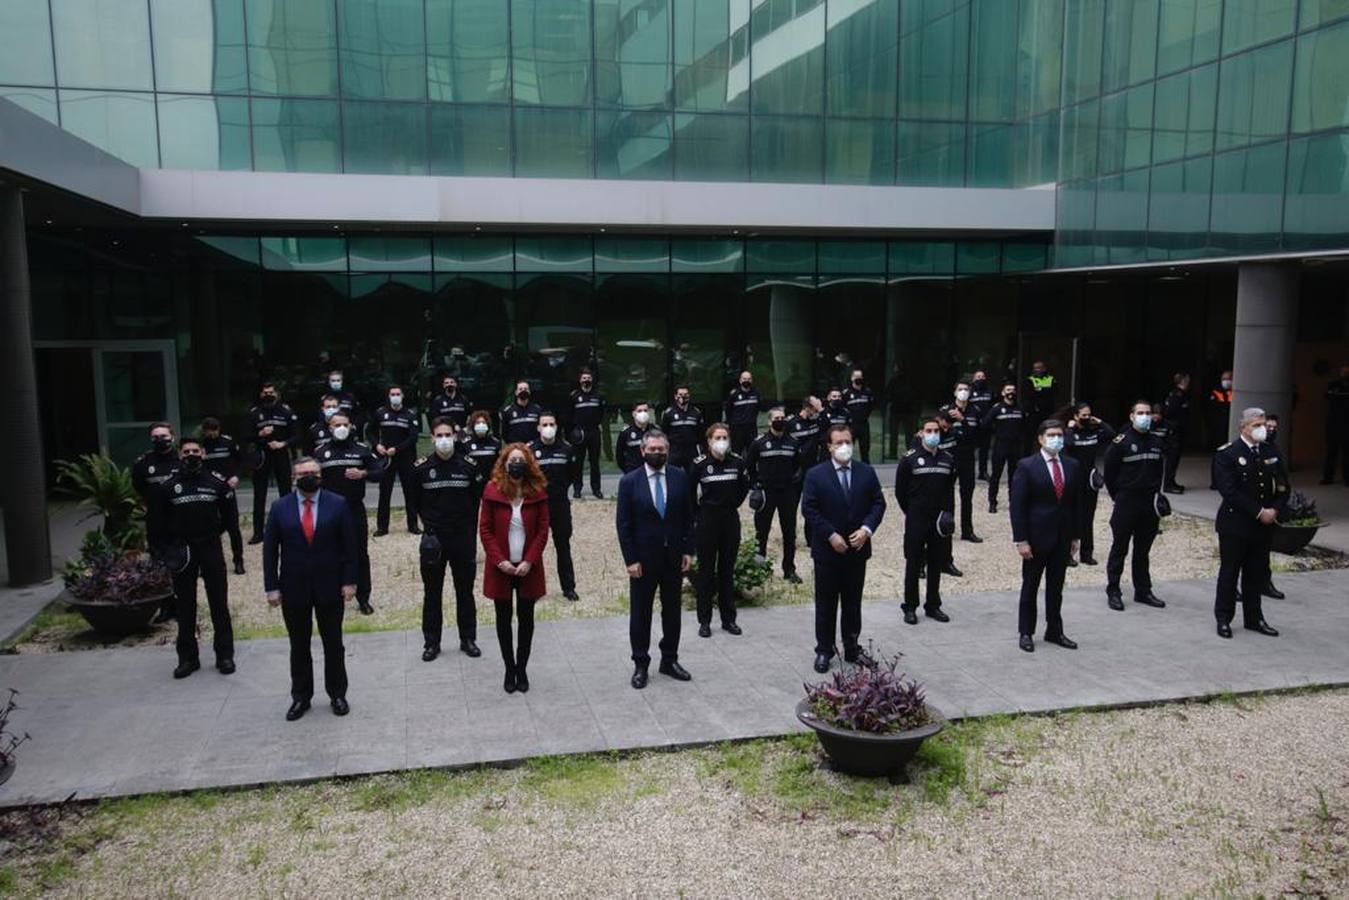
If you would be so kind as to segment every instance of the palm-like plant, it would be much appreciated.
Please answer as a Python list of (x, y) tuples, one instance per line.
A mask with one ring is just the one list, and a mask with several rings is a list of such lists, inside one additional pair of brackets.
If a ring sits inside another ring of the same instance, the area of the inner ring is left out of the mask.
[(120, 466), (104, 454), (85, 454), (74, 460), (57, 460), (57, 487), (62, 494), (77, 500), (77, 505), (91, 509), (86, 519), (100, 514), (103, 518), (102, 533), (117, 547), (129, 549), (144, 547), (144, 508), (134, 487), (130, 468)]

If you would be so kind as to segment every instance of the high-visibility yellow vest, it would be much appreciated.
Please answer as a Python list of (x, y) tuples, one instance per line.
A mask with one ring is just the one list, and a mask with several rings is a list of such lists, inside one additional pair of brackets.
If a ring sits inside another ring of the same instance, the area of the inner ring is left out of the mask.
[(1047, 373), (1042, 375), (1031, 374), (1029, 378), (1032, 388), (1037, 392), (1053, 388), (1054, 378), (1052, 374)]

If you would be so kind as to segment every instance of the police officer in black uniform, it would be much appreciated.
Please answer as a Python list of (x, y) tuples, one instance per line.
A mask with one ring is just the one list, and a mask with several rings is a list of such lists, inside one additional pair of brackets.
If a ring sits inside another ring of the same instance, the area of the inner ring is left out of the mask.
[[(321, 400), (321, 417), (310, 424), (307, 430), (307, 439), (306, 444), (310, 455), (314, 454), (331, 439), (331, 433), (329, 427), (329, 421), (340, 409), (339, 401), (333, 394), (325, 394)], [(349, 421), (354, 421), (351, 414), (347, 413)]]
[(767, 430), (752, 441), (744, 457), (747, 475), (750, 484), (762, 489), (765, 503), (754, 514), (757, 548), (757, 562), (766, 562), (767, 544), (775, 512), (778, 519), (783, 545), (783, 578), (794, 584), (802, 583), (795, 566), (796, 523), (803, 466), (800, 446), (787, 430), (788, 421), (783, 407), (774, 407), (768, 412), (769, 422)]
[[(1275, 486), (1276, 494), (1288, 495), (1291, 491), (1291, 481), (1287, 466), (1287, 458), (1279, 447), (1277, 439), (1280, 428), (1280, 417), (1274, 413), (1266, 413), (1266, 434), (1264, 447), (1274, 464), (1276, 485)], [(1263, 591), (1263, 597), (1280, 600), (1286, 599), (1286, 595), (1274, 586), (1271, 577)]]
[(475, 410), (469, 417), (465, 440), (456, 442), (455, 451), (475, 464), (482, 477), (475, 485), (475, 500), (480, 500), (483, 487), (490, 476), (496, 461), (503, 447), (503, 443), (491, 432), (491, 415), (485, 410)]
[(644, 401), (639, 401), (632, 406), (632, 423), (623, 429), (616, 438), (614, 457), (621, 471), (626, 473), (642, 466), (641, 445), (643, 436), (652, 426), (650, 405)]
[(713, 597), (715, 591), (722, 630), (738, 636), (743, 632), (737, 623), (733, 579), (741, 532), (738, 509), (748, 493), (749, 483), (745, 460), (730, 450), (730, 430), (724, 423), (714, 423), (705, 433), (709, 453), (696, 457), (690, 468), (695, 507), (695, 541), (698, 567), (697, 590), (697, 613), (700, 637), (710, 637)]
[(1184, 494), (1185, 488), (1177, 483), (1176, 477), (1190, 416), (1190, 393), (1191, 379), (1188, 373), (1178, 372), (1173, 375), (1173, 386), (1162, 403), (1161, 414), (1169, 433), (1165, 448), (1166, 469), (1163, 490), (1169, 493)]
[(669, 464), (687, 469), (704, 450), (704, 422), (701, 410), (691, 403), (691, 391), (687, 385), (680, 385), (675, 390), (673, 405), (667, 408), (661, 416), (660, 427), (666, 434), (669, 440)]
[(1130, 410), (1130, 423), (1109, 445), (1104, 455), (1103, 472), (1105, 485), (1115, 505), (1110, 520), (1112, 542), (1107, 561), (1107, 595), (1109, 608), (1119, 611), (1124, 609), (1120, 582), (1129, 545), (1133, 541), (1131, 572), (1135, 602), (1157, 608), (1165, 607), (1165, 603), (1153, 594), (1150, 573), (1150, 550), (1158, 532), (1159, 522), (1154, 500), (1161, 488), (1164, 459), (1164, 442), (1151, 432), (1152, 406), (1146, 401), (1137, 401)]
[(442, 391), (431, 398), (428, 409), (428, 414), (432, 421), (439, 418), (447, 418), (458, 433), (465, 427), (472, 408), (472, 402), (459, 391), (457, 377), (447, 374), (442, 377)]
[(159, 485), (153, 496), (158, 510), (153, 518), (155, 531), (146, 532), (149, 543), (159, 546), (172, 545), (187, 555), (183, 566), (172, 573), (177, 608), (178, 630), (176, 645), (178, 663), (172, 674), (175, 679), (185, 678), (200, 669), (199, 650), (196, 635), (196, 583), (199, 576), (203, 582), (211, 615), (216, 669), (226, 675), (234, 673), (232, 624), (227, 602), (228, 588), (220, 535), (233, 501), (233, 490), (223, 478), (205, 466), (203, 445), (198, 438), (184, 437), (180, 443), (181, 466)]
[(1330, 382), (1325, 393), (1326, 405), (1326, 455), (1320, 485), (1334, 484), (1337, 464), (1341, 471), (1344, 484), (1349, 487), (1349, 362), (1340, 366), (1338, 377)]
[(848, 411), (852, 431), (863, 461), (870, 464), (870, 416), (874, 407), (874, 397), (871, 391), (865, 384), (863, 370), (854, 368), (850, 375), (850, 385), (842, 393), (843, 402)]
[(978, 438), (980, 432), (978, 415), (971, 399), (971, 390), (968, 382), (961, 381), (954, 384), (954, 400), (940, 407), (938, 412), (946, 417), (951, 423), (950, 431), (955, 435), (955, 445), (951, 452), (956, 464), (961, 508), (960, 521), (960, 540), (973, 543), (983, 543), (982, 539), (975, 533), (973, 525), (973, 496), (976, 483), (976, 461)]
[(431, 423), (434, 452), (418, 462), (414, 470), (413, 483), (418, 496), (418, 509), (425, 527), (420, 550), (420, 569), (424, 587), (422, 626), (424, 638), (423, 661), (432, 661), (440, 654), (443, 626), (443, 592), (446, 568), (450, 570), (455, 593), (457, 626), (461, 651), (472, 658), (482, 654), (476, 643), (476, 606), (473, 594), (476, 566), (478, 503), (484, 478), (483, 471), (464, 452), (458, 452), (456, 433), (461, 427), (449, 416), (440, 416)]
[[(1081, 564), (1097, 565), (1094, 555), (1094, 516), (1098, 501), (1098, 490), (1091, 486), (1091, 473), (1097, 471), (1097, 457), (1102, 455), (1115, 436), (1114, 428), (1093, 415), (1092, 407), (1087, 402), (1077, 402), (1055, 417), (1066, 423), (1064, 454), (1080, 463), (1081, 470), (1079, 502), (1079, 555)], [(1075, 567), (1080, 563), (1069, 556), (1068, 567)]]
[(387, 473), (380, 481), (375, 537), (386, 535), (389, 527), (391, 498), (395, 473), (403, 492), (409, 533), (420, 534), (415, 493), (410, 490), (416, 459), (417, 440), (420, 433), (420, 414), (406, 407), (404, 393), (399, 385), (391, 385), (388, 390), (388, 404), (376, 409), (371, 425), (375, 453), (385, 461)]
[(991, 456), (992, 466), (988, 482), (988, 511), (996, 514), (1000, 479), (1006, 465), (1009, 485), (1014, 473), (1027, 430), (1026, 412), (1018, 406), (1015, 386), (1007, 383), (1002, 389), (999, 401), (989, 408), (981, 422), (981, 428), (991, 434), (992, 450)]
[(364, 412), (359, 401), (353, 392), (346, 389), (342, 370), (334, 369), (327, 375), (328, 392), (338, 400), (340, 410), (347, 414), (352, 427), (360, 433), (364, 424)]
[[(932, 417), (938, 423), (940, 430), (940, 439), (936, 449), (951, 456), (956, 461), (962, 445), (968, 442), (962, 436), (962, 432), (956, 428), (956, 422), (948, 412), (940, 411)], [(946, 545), (945, 561), (941, 571), (953, 577), (963, 577), (963, 572), (955, 565), (951, 537), (944, 537)], [(919, 578), (926, 578), (926, 560), (920, 562)], [(921, 436), (918, 442), (922, 442)]]
[(522, 443), (527, 444), (533, 441), (537, 435), (538, 418), (543, 409), (539, 404), (531, 401), (532, 394), (528, 382), (521, 380), (516, 383), (514, 401), (502, 409), (500, 416), (503, 443)]
[(726, 403), (726, 421), (730, 428), (733, 452), (743, 454), (754, 439), (761, 402), (760, 395), (754, 387), (752, 374), (748, 371), (741, 371), (737, 387), (730, 391)]
[[(357, 440), (354, 426), (346, 414), (339, 411), (330, 421), (332, 437), (315, 457), (321, 469), (322, 488), (344, 497), (346, 501), (357, 537), (359, 550), (357, 592), (356, 597), (360, 613), (368, 615), (374, 612), (370, 602), (371, 586), (368, 521), (364, 499), (367, 481), (383, 482), (393, 480), (388, 457), (380, 457), (366, 444)], [(410, 479), (404, 481), (406, 493)]]
[(1219, 536), (1220, 564), (1215, 597), (1215, 616), (1219, 638), (1232, 638), (1231, 623), (1235, 613), (1237, 582), (1240, 576), (1244, 627), (1270, 637), (1279, 633), (1264, 620), (1261, 605), (1261, 590), (1269, 581), (1272, 532), (1280, 512), (1287, 502), (1288, 492), (1281, 490), (1276, 475), (1279, 460), (1264, 445), (1266, 430), (1263, 409), (1249, 408), (1242, 412), (1238, 439), (1221, 446), (1213, 458), (1212, 477), (1222, 498), (1214, 526)]
[(985, 370), (975, 370), (970, 383), (970, 394), (969, 401), (980, 424), (976, 440), (977, 454), (977, 480), (988, 481), (988, 463), (991, 438), (991, 431), (982, 424), (984, 417), (992, 406), (994, 401)]
[(821, 418), (823, 405), (819, 398), (813, 395), (809, 395), (803, 399), (800, 411), (795, 415), (788, 418), (787, 432), (797, 443), (802, 473), (817, 463), (823, 460)]
[(588, 458), (591, 493), (597, 500), (603, 497), (600, 478), (601, 434), (605, 401), (595, 388), (594, 373), (588, 368), (580, 371), (579, 388), (569, 394), (572, 443), (574, 458), (572, 480), (573, 496), (578, 499), (582, 496), (583, 471)]
[(897, 464), (895, 490), (899, 505), (905, 516), (904, 546), (905, 570), (904, 621), (912, 626), (918, 623), (916, 612), (919, 601), (920, 568), (926, 571), (926, 589), (925, 616), (940, 622), (949, 622), (949, 615), (941, 609), (940, 575), (948, 563), (951, 545), (950, 534), (942, 535), (938, 529), (938, 520), (943, 512), (953, 518), (957, 463), (954, 456), (938, 448), (942, 441), (942, 429), (939, 419), (931, 418), (924, 422), (920, 433), (921, 445), (908, 450)]
[[(166, 526), (161, 520), (162, 508), (157, 502), (156, 497), (160, 487), (180, 466), (180, 457), (175, 451), (173, 428), (168, 422), (156, 422), (149, 427), (149, 435), (152, 449), (138, 457), (132, 467), (132, 484), (145, 510), (147, 536), (166, 534)], [(154, 623), (162, 623), (176, 616), (174, 599), (169, 596), (154, 618)], [(151, 542), (150, 547), (153, 552), (157, 547)]]
[(253, 531), (249, 544), (262, 543), (262, 531), (266, 517), (269, 477), (276, 482), (278, 497), (291, 491), (291, 448), (301, 439), (298, 417), (288, 405), (280, 401), (276, 385), (272, 382), (264, 382), (261, 387), (260, 402), (248, 411), (247, 418), (256, 446), (255, 467), (251, 477), (253, 493)]
[(828, 388), (820, 425), (822, 434), (827, 434), (830, 429), (836, 426), (847, 426), (851, 428), (851, 418), (849, 410), (843, 399), (842, 391), (837, 386)]
[(238, 444), (231, 436), (222, 433), (220, 420), (207, 416), (200, 425), (201, 445), (204, 452), (205, 467), (225, 480), (230, 490), (227, 507), (222, 517), (222, 527), (229, 535), (234, 571), (238, 575), (245, 574), (243, 555), (243, 541), (240, 529), (236, 490), (239, 482), (239, 468), (242, 457)]
[(537, 438), (528, 445), (547, 480), (549, 512), (549, 532), (556, 556), (556, 565), (563, 596), (568, 600), (577, 601), (576, 578), (570, 546), (572, 531), (571, 501), (568, 494), (573, 469), (575, 453), (574, 448), (559, 435), (557, 416), (545, 410), (539, 417)]

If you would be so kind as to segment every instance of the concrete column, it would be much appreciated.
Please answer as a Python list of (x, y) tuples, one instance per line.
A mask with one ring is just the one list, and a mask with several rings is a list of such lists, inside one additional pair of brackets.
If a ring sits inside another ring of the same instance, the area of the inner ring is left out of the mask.
[(47, 509), (42, 435), (39, 415), (32, 331), (32, 307), (22, 195), (18, 187), (0, 182), (0, 386), (0, 425), (9, 437), (0, 443), (0, 504), (3, 508), (8, 569), (11, 586), (23, 586), (51, 579), (51, 551)]
[(1233, 372), (1233, 398), (1229, 423), (1229, 438), (1239, 430), (1241, 410), (1256, 407), (1279, 414), (1285, 423), (1290, 422), (1293, 391), (1293, 359), (1298, 309), (1300, 272), (1296, 266), (1272, 263), (1240, 264), (1238, 273)]

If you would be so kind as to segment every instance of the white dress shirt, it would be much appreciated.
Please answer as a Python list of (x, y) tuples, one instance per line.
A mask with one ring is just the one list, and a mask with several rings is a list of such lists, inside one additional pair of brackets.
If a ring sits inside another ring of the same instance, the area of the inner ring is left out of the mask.
[(511, 503), (512, 511), (508, 534), (508, 545), (511, 564), (517, 564), (522, 561), (526, 538), (525, 529), (523, 524), (522, 513), (523, 500), (518, 498)]
[(667, 507), (669, 499), (669, 491), (668, 478), (665, 469), (658, 470), (654, 469), (649, 465), (644, 463), (644, 468), (646, 475), (649, 492), (652, 500), (653, 506), (656, 506), (656, 488), (657, 478), (666, 479), (662, 487)]

